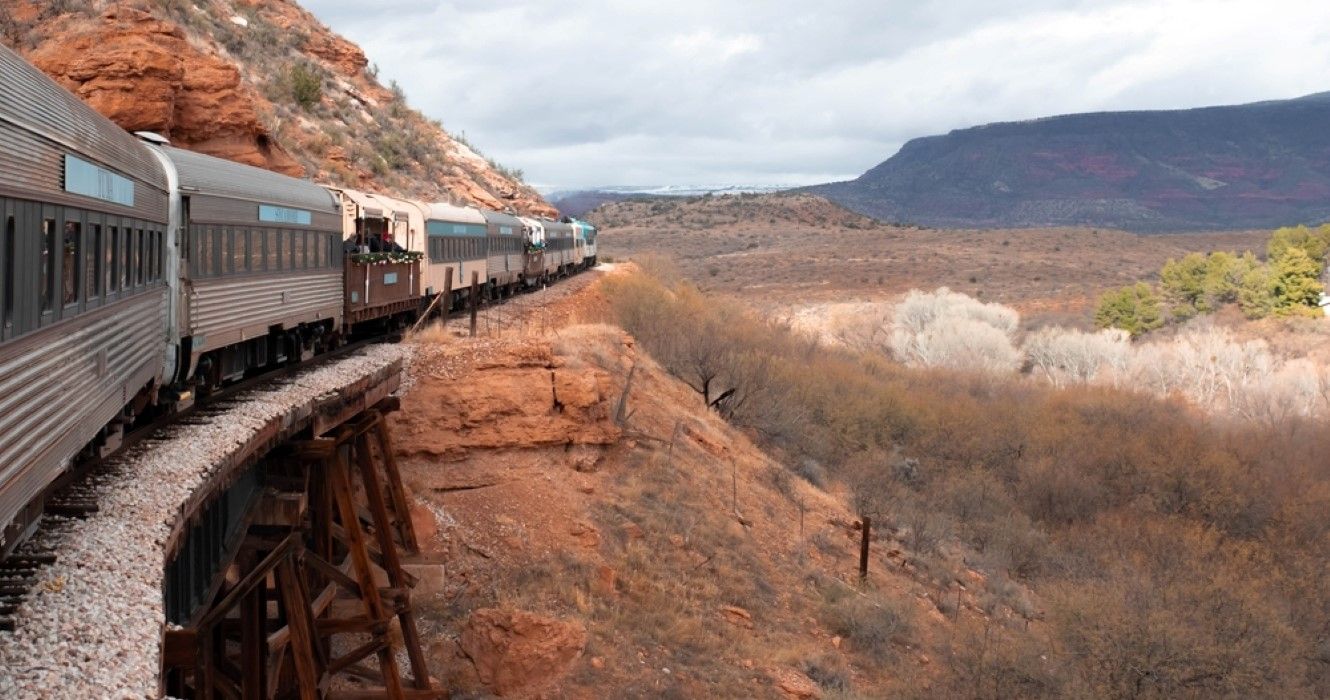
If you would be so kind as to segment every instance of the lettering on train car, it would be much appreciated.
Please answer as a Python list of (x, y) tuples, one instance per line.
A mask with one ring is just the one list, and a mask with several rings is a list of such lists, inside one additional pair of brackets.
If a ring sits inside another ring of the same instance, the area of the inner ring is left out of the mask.
[(259, 205), (259, 221), (309, 226), (312, 222), (312, 213), (305, 210), (269, 205)]
[(71, 155), (66, 155), (64, 159), (64, 188), (67, 192), (110, 202), (128, 207), (134, 207), (134, 182), (116, 173)]

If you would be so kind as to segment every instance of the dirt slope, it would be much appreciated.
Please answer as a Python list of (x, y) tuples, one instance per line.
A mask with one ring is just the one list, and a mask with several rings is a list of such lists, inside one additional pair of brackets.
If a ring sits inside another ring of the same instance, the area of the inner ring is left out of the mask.
[(67, 88), (126, 129), (154, 131), (168, 136), (175, 144), (228, 159), (333, 184), (435, 200), (445, 198), (486, 207), (551, 215), (555, 211), (531, 188), (444, 131), (441, 125), (412, 109), (396, 86), (382, 86), (362, 49), (331, 31), (296, 3), (285, 0), (64, 0), (52, 3), (23, 0), (0, 0), (0, 40), (21, 53)]
[(990, 619), (979, 610), (983, 578), (973, 573), (938, 581), (888, 532), (875, 540), (869, 583), (856, 582), (857, 531), (840, 495), (815, 488), (760, 452), (746, 437), (700, 407), (692, 391), (666, 374), (621, 329), (582, 321), (601, 316), (595, 285), (549, 303), (549, 314), (570, 324), (544, 332), (535, 324), (513, 324), (505, 334), (473, 340), (435, 331), (418, 338), (411, 388), (394, 423), (394, 439), (408, 486), (420, 504), (416, 517), (428, 549), (417, 569), (427, 583), (416, 593), (433, 672), (457, 692), (523, 697), (874, 697), (906, 687), (927, 688), (932, 651), (954, 625)]

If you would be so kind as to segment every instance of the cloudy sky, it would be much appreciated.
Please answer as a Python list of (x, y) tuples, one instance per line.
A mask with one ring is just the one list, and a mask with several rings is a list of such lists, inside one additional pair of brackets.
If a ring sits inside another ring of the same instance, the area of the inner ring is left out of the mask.
[(321, 20), (363, 47), (385, 83), (394, 78), (404, 87), (412, 103), (540, 187), (577, 187), (603, 185), (806, 184), (853, 177), (891, 155), (908, 139), (975, 124), (1083, 111), (1172, 108), (1283, 98), (1330, 90), (1330, 3), (1326, 0), (952, 0), (762, 0), (542, 0), (302, 0)]

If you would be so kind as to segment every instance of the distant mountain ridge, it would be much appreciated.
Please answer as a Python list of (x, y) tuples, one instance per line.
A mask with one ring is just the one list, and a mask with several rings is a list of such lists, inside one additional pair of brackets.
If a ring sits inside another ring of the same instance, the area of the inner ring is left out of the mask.
[(854, 180), (804, 188), (859, 212), (882, 220), (948, 227), (1100, 226), (1147, 232), (1257, 228), (1330, 221), (1330, 91), (1294, 99), (1178, 110), (1085, 113), (983, 125), (908, 141), (898, 153)]
[(562, 213), (575, 217), (582, 216), (606, 204), (616, 202), (663, 198), (681, 198), (711, 195), (762, 194), (787, 190), (789, 186), (707, 185), (665, 185), (661, 186), (609, 186), (576, 190), (551, 190), (544, 194)]

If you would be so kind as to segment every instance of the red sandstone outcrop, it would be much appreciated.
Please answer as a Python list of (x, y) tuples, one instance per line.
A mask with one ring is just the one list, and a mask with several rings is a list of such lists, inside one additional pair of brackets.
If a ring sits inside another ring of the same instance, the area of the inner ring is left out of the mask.
[(260, 122), (255, 107), (258, 96), (243, 84), (238, 67), (216, 56), (205, 54), (189, 43), (182, 28), (139, 10), (114, 5), (95, 22), (87, 23), (57, 41), (48, 41), (29, 56), (31, 61), (80, 98), (127, 130), (159, 132), (182, 147), (300, 177), (305, 170), (275, 142)]
[(537, 690), (564, 676), (586, 646), (587, 632), (582, 624), (574, 622), (564, 622), (518, 610), (482, 609), (472, 613), (461, 632), (459, 646), (461, 653), (471, 661), (480, 683), (499, 696)]
[[(369, 60), (359, 47), (333, 32), (292, 0), (237, 0), (176, 5), (139, 0), (69, 5), (61, 9), (28, 0), (0, 0), (0, 12), (19, 25), (28, 58), (67, 88), (126, 129), (160, 132), (176, 145), (228, 159), (333, 184), (434, 201), (445, 199), (493, 209), (548, 216), (558, 213), (531, 188), (516, 181), (407, 106), (367, 70)], [(285, 98), (287, 71), (298, 62), (311, 67), (324, 78), (320, 109), (300, 109)], [(378, 139), (400, 139), (409, 131), (416, 150), (385, 171), (381, 143), (362, 131), (367, 124), (378, 128)]]

